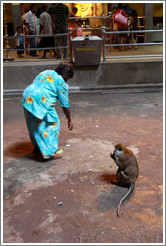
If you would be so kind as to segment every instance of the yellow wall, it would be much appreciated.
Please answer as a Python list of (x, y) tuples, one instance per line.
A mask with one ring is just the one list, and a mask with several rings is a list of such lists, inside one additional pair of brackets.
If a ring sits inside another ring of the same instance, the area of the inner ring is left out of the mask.
[(163, 3), (153, 3), (153, 17), (163, 17)]
[(144, 3), (129, 3), (129, 7), (136, 10), (139, 17), (140, 16), (144, 16)]
[(5, 11), (4, 15), (6, 16), (7, 20), (7, 22), (13, 22), (12, 11), (12, 4), (10, 3), (3, 3), (4, 6), (5, 4)]
[(93, 15), (92, 14), (92, 3), (74, 3), (74, 5), (78, 10), (75, 16), (79, 16), (84, 17)]

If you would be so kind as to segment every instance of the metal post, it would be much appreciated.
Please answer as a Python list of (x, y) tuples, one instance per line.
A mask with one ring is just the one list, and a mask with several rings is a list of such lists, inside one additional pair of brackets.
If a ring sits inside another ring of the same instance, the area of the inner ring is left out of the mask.
[(106, 59), (105, 56), (105, 28), (106, 27), (102, 26), (102, 32), (103, 46), (103, 61), (104, 63)]
[(72, 30), (73, 29), (69, 28), (69, 33), (70, 47), (70, 54), (71, 62), (73, 62), (72, 51)]

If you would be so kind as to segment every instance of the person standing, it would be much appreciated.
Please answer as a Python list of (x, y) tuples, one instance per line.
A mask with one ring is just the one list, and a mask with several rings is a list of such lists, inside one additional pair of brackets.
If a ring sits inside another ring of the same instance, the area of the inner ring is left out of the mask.
[[(64, 33), (68, 34), (68, 20), (69, 10), (68, 6), (67, 6), (62, 3), (58, 3), (52, 7), (52, 13), (54, 17), (55, 23), (55, 34), (64, 34)], [(68, 44), (68, 36), (60, 36), (56, 37), (56, 43), (57, 47), (63, 46), (67, 46)], [(68, 56), (68, 48), (64, 48), (64, 58), (66, 59)], [(61, 53), (60, 49), (57, 49), (57, 58), (60, 59), (61, 59)]]
[(22, 29), (20, 25), (19, 27), (18, 25), (17, 30), (15, 34), (16, 38), (17, 36), (16, 41), (16, 48), (20, 50), (17, 51), (17, 54), (19, 58), (23, 57), (24, 51), (24, 41), (23, 37), (24, 35), (22, 33)]
[[(38, 7), (35, 13), (36, 19), (36, 33), (37, 35), (40, 35), (40, 23), (39, 25), (40, 16), (42, 12), (40, 7)], [(39, 36), (37, 37), (36, 38), (37, 47), (39, 47), (40, 39), (40, 37)]]
[(26, 8), (24, 10), (25, 13), (21, 16), (21, 22), (23, 26), (24, 24), (24, 20), (26, 23), (27, 14), (29, 10)]
[[(114, 6), (112, 9), (111, 22), (110, 20), (111, 25), (110, 29), (113, 31), (117, 31), (118, 29), (118, 25), (116, 21), (115, 23), (115, 14), (117, 10), (116, 6), (115, 8)], [(115, 33), (110, 35), (112, 36), (110, 37), (112, 45), (113, 44), (117, 44), (118, 43), (117, 38), (117, 34)], [(117, 46), (115, 46), (114, 45), (113, 50), (116, 50), (117, 48)]]
[[(25, 35), (29, 35), (28, 28), (26, 24), (27, 14), (29, 10), (26, 8), (24, 10), (25, 14), (22, 15), (21, 19), (23, 34)], [(29, 38), (25, 38), (25, 43), (24, 41), (25, 46), (24, 44), (26, 51), (26, 55), (30, 55), (29, 54), (28, 50), (30, 46), (30, 39)]]
[[(40, 27), (40, 34), (53, 34), (52, 21), (50, 14), (46, 11), (48, 11), (48, 7), (45, 5), (44, 4), (41, 8), (42, 13), (41, 13), (39, 21)], [(57, 57), (56, 56), (56, 53), (54, 47), (55, 49), (55, 42), (54, 37), (43, 37), (40, 42), (39, 47), (41, 48), (45, 48), (52, 47), (54, 54), (53, 58)], [(46, 58), (46, 53), (50, 51), (48, 50), (44, 50), (44, 53), (42, 58)]]
[[(127, 18), (127, 14), (123, 8), (122, 3), (118, 4), (118, 9), (115, 13), (113, 18), (115, 19), (112, 21), (117, 22), (118, 31), (127, 31), (128, 29), (128, 22), (125, 23), (127, 24), (123, 24), (121, 23), (116, 21), (115, 18), (116, 20), (116, 15), (120, 13)], [(118, 44), (126, 44), (127, 42), (127, 34), (125, 33), (121, 33), (119, 34), (118, 35)], [(120, 46), (119, 49), (120, 51), (125, 49), (123, 48), (125, 47)]]
[[(30, 7), (30, 9), (28, 13), (27, 14), (26, 23), (29, 31), (29, 35), (34, 35), (36, 34), (37, 26), (37, 19), (35, 15), (36, 10), (36, 6), (33, 4), (31, 4)], [(33, 38), (30, 38), (30, 48), (37, 48), (36, 38), (35, 37), (31, 37)], [(30, 53), (31, 56), (37, 56), (37, 51), (35, 50), (31, 50)]]

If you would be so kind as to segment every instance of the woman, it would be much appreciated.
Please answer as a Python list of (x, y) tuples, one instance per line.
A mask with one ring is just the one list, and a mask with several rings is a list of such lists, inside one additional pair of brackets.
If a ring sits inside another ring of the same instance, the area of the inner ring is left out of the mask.
[(60, 121), (56, 111), (54, 107), (55, 103), (59, 100), (64, 113), (68, 121), (68, 129), (71, 130), (73, 129), (73, 125), (70, 114), (68, 92), (69, 86), (66, 84), (67, 80), (73, 77), (73, 69), (72, 65), (60, 63), (55, 70), (47, 70), (40, 73), (34, 80), (32, 84), (27, 87), (23, 93), (23, 97), (21, 101), (24, 108), (25, 116), (28, 129), (32, 144), (34, 145), (34, 153), (41, 153), (44, 159), (48, 159), (52, 158), (57, 159), (63, 156), (55, 153), (58, 151), (58, 144), (60, 128)]
[[(118, 35), (118, 44), (126, 44), (127, 42), (127, 34), (125, 33), (121, 33), (119, 34)], [(123, 9), (122, 3), (121, 3), (119, 4), (118, 5), (118, 9), (114, 15), (113, 19), (114, 17), (114, 20), (112, 21), (116, 22), (115, 19), (116, 17), (115, 16), (119, 13), (120, 13), (124, 16), (127, 17), (127, 14)], [(128, 24), (126, 23), (127, 24), (122, 24), (118, 22), (117, 21), (117, 25), (118, 31), (127, 31), (128, 29)], [(119, 46), (119, 51), (121, 51), (125, 49), (124, 46)]]
[[(115, 23), (115, 14), (117, 10), (116, 6), (115, 8), (114, 6), (112, 9), (112, 14), (110, 22), (110, 29), (113, 31), (117, 31), (118, 29), (118, 25), (116, 21)], [(115, 33), (110, 35), (112, 36), (110, 37), (112, 42), (110, 43), (114, 44), (117, 44), (118, 43), (117, 40), (117, 34)], [(116, 50), (117, 48), (117, 46), (114, 46), (113, 49)]]

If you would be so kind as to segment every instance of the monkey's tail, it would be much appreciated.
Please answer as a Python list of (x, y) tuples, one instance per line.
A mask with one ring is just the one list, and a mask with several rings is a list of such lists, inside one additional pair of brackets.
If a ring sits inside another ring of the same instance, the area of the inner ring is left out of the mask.
[(134, 183), (130, 183), (129, 189), (125, 196), (122, 198), (118, 206), (117, 213), (118, 218), (120, 215), (120, 210), (121, 206), (125, 200), (127, 200), (133, 192), (135, 188), (135, 184)]

